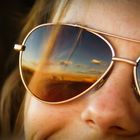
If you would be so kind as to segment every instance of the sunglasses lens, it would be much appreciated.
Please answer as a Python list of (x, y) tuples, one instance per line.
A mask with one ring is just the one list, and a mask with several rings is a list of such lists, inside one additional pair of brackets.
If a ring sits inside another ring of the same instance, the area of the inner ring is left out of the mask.
[(64, 25), (57, 27), (53, 25), (40, 26), (42, 27), (37, 28), (29, 34), (24, 43), (26, 47), (25, 51), (23, 52), (21, 57), (22, 59), (21, 63), (22, 75), (24, 83), (29, 90), (38, 98), (44, 101), (51, 102), (59, 102), (67, 100), (77, 96), (82, 93), (97, 81), (106, 71), (111, 64), (112, 56), (112, 50), (107, 42), (97, 35), (85, 30), (78, 27), (68, 26), (69, 25)]
[(139, 91), (140, 89), (140, 59), (138, 63), (137, 62), (136, 73), (137, 80)]

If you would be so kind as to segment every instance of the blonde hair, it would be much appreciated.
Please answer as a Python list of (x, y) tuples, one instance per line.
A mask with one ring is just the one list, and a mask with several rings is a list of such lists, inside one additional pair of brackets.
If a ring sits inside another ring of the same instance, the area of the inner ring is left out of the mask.
[[(19, 138), (24, 137), (23, 133), (23, 120), (24, 120), (23, 116), (24, 104), (24, 100), (25, 88), (24, 88), (20, 78), (18, 67), (16, 67), (11, 74), (7, 79), (2, 89), (0, 103), (0, 133), (1, 137), (0, 138), (8, 138), (12, 139), (12, 136), (14, 140)], [(19, 38), (19, 43), (21, 43), (28, 32), (34, 27), (40, 24), (48, 22), (55, 22), (59, 21), (62, 16), (64, 16), (65, 13), (71, 0), (51, 0), (53, 1), (47, 0), (36, 0), (36, 1), (33, 7), (28, 15), (26, 19), (27, 23), (24, 27)]]

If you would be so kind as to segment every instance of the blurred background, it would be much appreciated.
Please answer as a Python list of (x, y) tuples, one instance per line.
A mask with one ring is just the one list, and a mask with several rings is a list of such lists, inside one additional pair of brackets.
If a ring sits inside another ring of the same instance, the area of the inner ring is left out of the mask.
[[(36, 0), (2, 0), (0, 6), (0, 91), (6, 78), (10, 73), (14, 67), (14, 63), (15, 65), (18, 61), (18, 52), (16, 55), (13, 49), (15, 43), (17, 43), (18, 38), (22, 28), (26, 22), (26, 17), (33, 5), (35, 1)], [(17, 57), (16, 62), (11, 62), (10, 57), (12, 55), (15, 55), (16, 58)]]

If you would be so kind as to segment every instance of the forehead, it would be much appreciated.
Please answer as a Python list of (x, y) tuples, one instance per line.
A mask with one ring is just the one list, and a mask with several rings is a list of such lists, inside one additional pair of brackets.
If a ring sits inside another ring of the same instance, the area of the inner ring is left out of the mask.
[(107, 1), (101, 0), (85, 0), (87, 1), (81, 0), (76, 0), (72, 2), (67, 12), (62, 20), (62, 22), (73, 23), (78, 23), (99, 30), (113, 34), (130, 38), (140, 40), (140, 10), (139, 6), (140, 4), (140, 0), (122, 0), (124, 1), (118, 0), (119, 1), (113, 0), (105, 0)]

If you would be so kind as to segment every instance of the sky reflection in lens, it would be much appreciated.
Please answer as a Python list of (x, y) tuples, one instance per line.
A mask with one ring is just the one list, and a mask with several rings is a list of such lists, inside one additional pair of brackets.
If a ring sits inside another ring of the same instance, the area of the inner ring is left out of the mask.
[[(109, 48), (107, 43), (97, 36), (83, 29), (76, 27), (67, 26), (63, 26), (60, 30), (54, 45), (53, 50), (51, 55), (44, 65), (40, 70), (41, 71), (46, 74), (50, 72), (53, 73), (65, 73), (73, 75), (77, 75), (87, 77), (97, 78), (101, 76), (103, 74), (110, 64), (112, 57), (111, 49)], [(41, 62), (41, 59), (44, 52), (44, 46), (47, 47), (47, 41), (49, 37), (53, 32), (52, 29), (52, 25), (47, 25), (49, 26), (44, 26), (37, 29), (30, 34), (25, 43), (26, 48), (24, 52), (23, 51), (22, 62), (22, 67), (28, 69), (32, 70), (32, 72), (36, 71), (36, 70)]]

